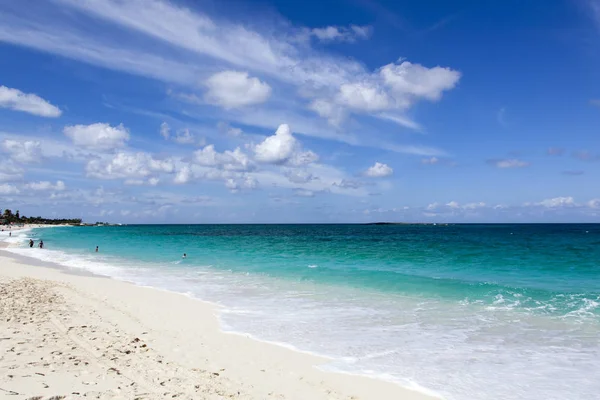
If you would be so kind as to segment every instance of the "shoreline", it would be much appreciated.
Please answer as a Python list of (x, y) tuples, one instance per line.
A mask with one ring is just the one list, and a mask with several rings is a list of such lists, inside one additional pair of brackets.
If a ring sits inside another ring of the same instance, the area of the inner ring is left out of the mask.
[[(249, 399), (270, 397), (276, 393), (278, 399), (330, 399), (379, 400), (392, 399), (423, 400), (436, 398), (422, 392), (401, 386), (395, 383), (359, 375), (325, 371), (319, 368), (327, 362), (326, 358), (296, 349), (291, 346), (263, 341), (245, 334), (222, 331), (219, 319), (218, 306), (183, 294), (155, 288), (143, 287), (127, 282), (89, 273), (78, 274), (58, 264), (44, 263), (35, 259), (0, 250), (0, 278), (2, 282), (23, 278), (48, 281), (64, 297), (67, 304), (74, 304), (79, 307), (86, 303), (82, 316), (119, 310), (109, 319), (113, 330), (126, 330), (138, 324), (151, 333), (153, 349), (163, 358), (179, 368), (209, 370), (208, 366), (218, 371), (215, 376), (225, 375), (231, 380), (225, 386), (245, 388), (245, 393), (232, 397)], [(56, 395), (64, 393), (46, 392), (32, 392), (27, 395), (51, 394)], [(207, 393), (208, 388), (201, 385), (194, 393)], [(110, 347), (110, 335), (105, 340)], [(3, 389), (8, 384), (0, 380)], [(85, 326), (90, 325), (89, 321), (84, 321)], [(63, 289), (66, 284), (70, 290)]]

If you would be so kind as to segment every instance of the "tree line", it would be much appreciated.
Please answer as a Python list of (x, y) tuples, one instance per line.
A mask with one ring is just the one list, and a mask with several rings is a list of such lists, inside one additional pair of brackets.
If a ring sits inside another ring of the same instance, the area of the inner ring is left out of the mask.
[(0, 210), (0, 220), (5, 224), (46, 224), (50, 225), (67, 224), (79, 224), (83, 221), (80, 219), (54, 219), (42, 218), (41, 216), (33, 217), (27, 217), (20, 214), (19, 209), (14, 213), (9, 209)]

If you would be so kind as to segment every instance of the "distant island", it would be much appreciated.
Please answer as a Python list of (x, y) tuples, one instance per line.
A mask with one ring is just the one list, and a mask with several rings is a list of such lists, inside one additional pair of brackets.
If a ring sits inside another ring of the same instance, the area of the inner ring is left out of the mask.
[(19, 209), (14, 213), (9, 209), (0, 210), (0, 225), (21, 224), (30, 224), (53, 225), (61, 225), (65, 224), (76, 225), (80, 225), (83, 221), (80, 219), (54, 219), (42, 218), (41, 216), (33, 217), (27, 217), (20, 214)]

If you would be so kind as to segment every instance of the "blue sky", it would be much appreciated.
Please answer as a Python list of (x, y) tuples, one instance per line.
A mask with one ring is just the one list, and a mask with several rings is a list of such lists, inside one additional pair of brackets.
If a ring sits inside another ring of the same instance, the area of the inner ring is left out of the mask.
[(600, 0), (529, 1), (411, 1), (325, 0), (303, 3), (284, 1), (53, 0), (30, 3), (0, 1), (0, 207), (18, 209), (23, 213), (128, 223), (297, 222), (359, 222), (382, 221), (443, 222), (600, 222), (600, 192), (597, 185), (600, 169)]

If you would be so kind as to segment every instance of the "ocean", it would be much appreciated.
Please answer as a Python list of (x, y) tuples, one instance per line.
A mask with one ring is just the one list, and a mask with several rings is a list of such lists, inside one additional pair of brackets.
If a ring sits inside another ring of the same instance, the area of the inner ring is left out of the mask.
[[(450, 400), (522, 399), (527, 400), (599, 399), (600, 391), (600, 224), (525, 224), (461, 225), (161, 225), (51, 228), (16, 233), (10, 240), (20, 244), (12, 252), (142, 285), (174, 291), (222, 305), (221, 322), (223, 331), (247, 334), (255, 338), (328, 357), (321, 369), (385, 379)], [(26, 248), (28, 237), (44, 241), (46, 250)]]

